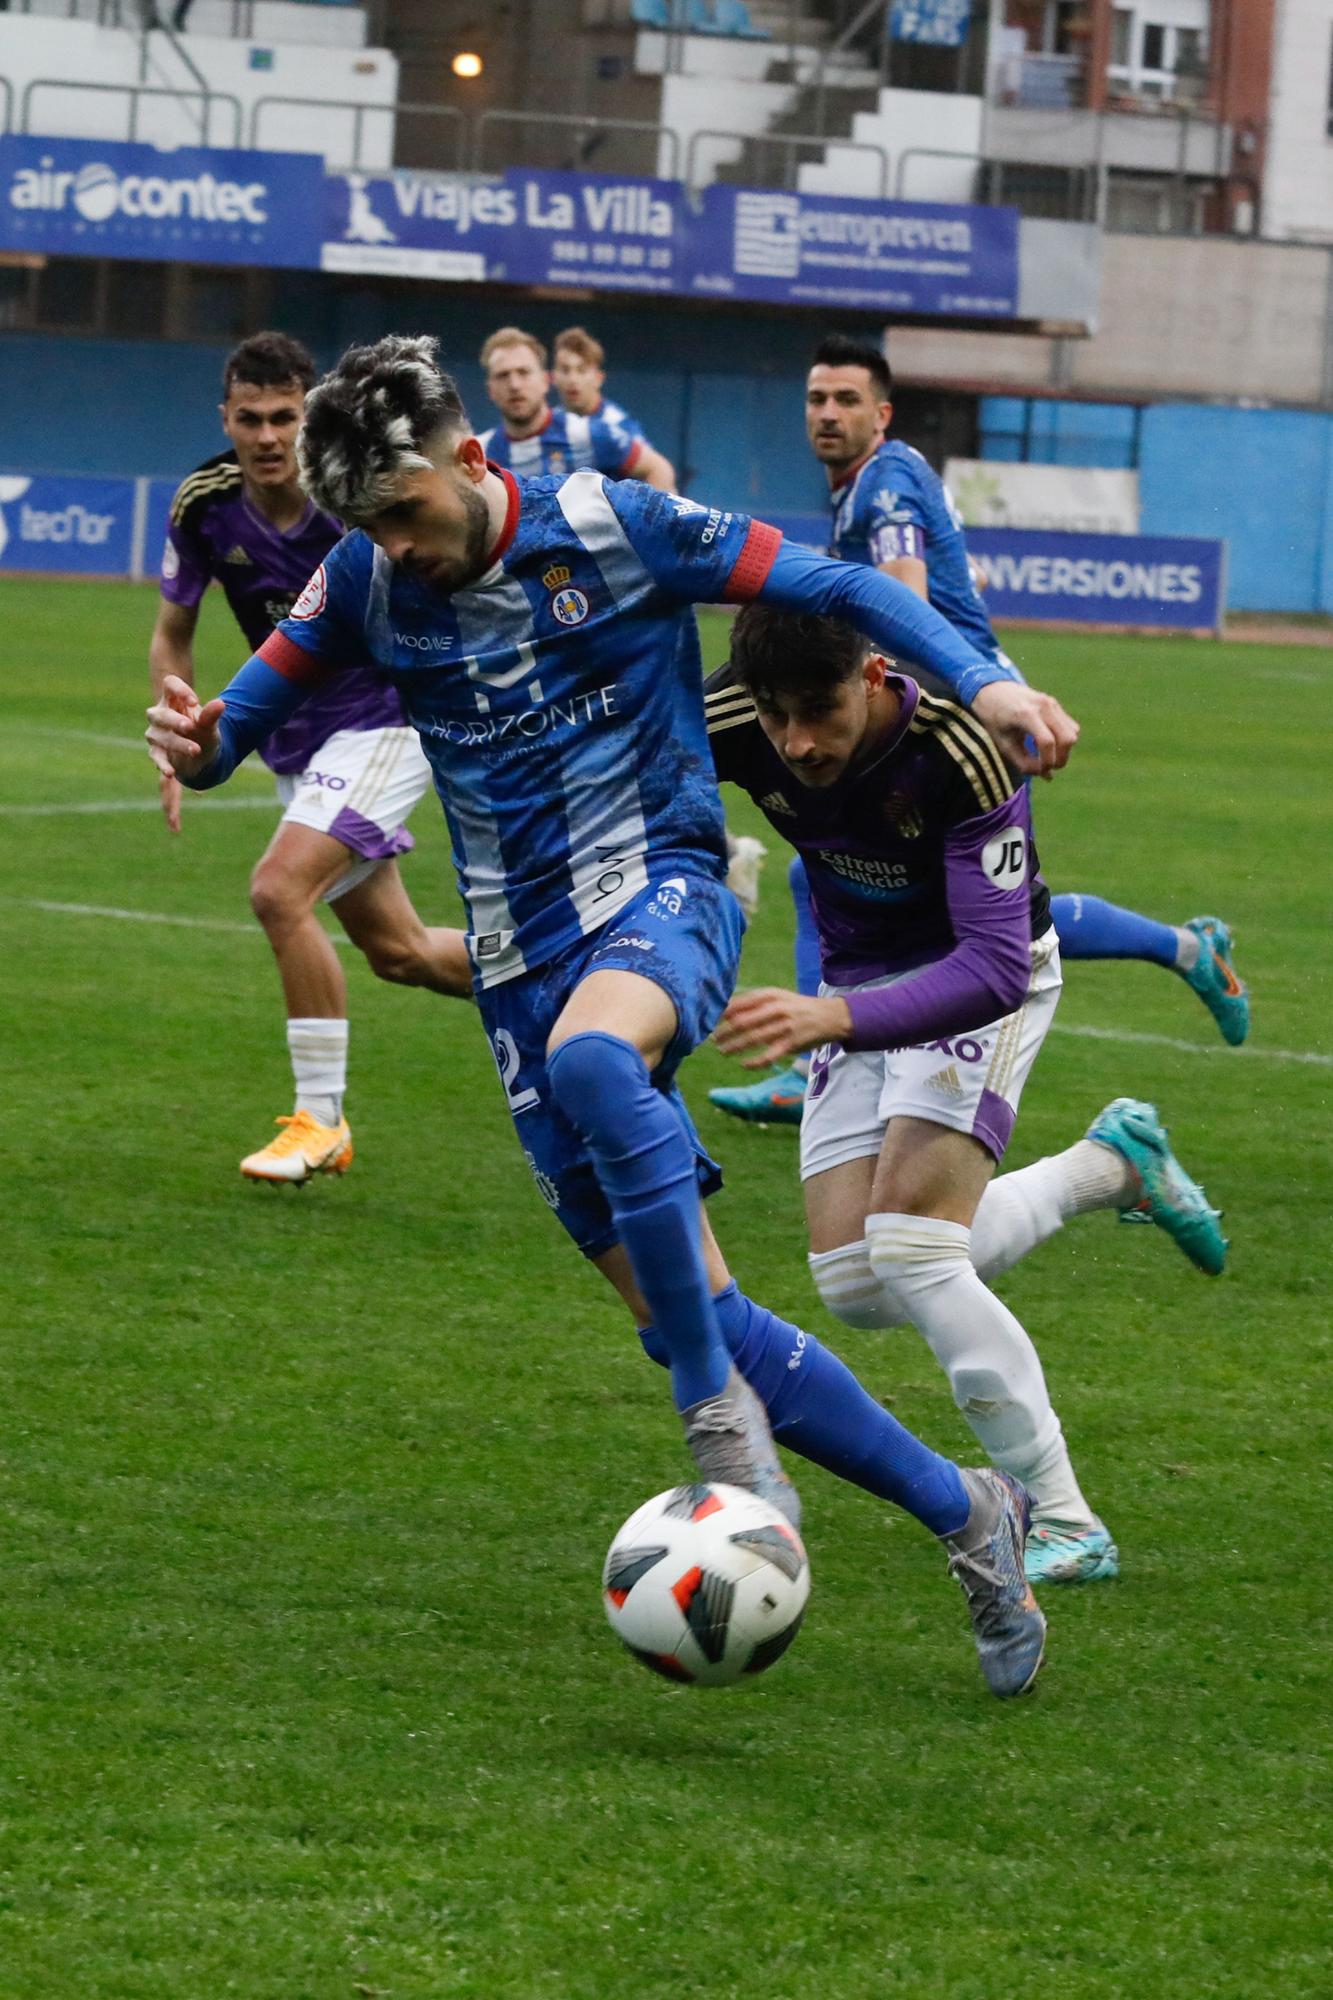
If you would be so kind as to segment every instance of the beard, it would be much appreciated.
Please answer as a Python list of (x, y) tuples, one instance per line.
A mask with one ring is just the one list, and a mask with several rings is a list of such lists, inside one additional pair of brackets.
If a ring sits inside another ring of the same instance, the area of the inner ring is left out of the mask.
[(426, 564), (412, 562), (406, 566), (434, 589), (449, 592), (459, 589), (476, 580), (484, 571), (493, 537), (488, 506), (480, 490), (468, 482), (461, 489), (464, 541), (462, 553), (455, 557), (444, 557)]

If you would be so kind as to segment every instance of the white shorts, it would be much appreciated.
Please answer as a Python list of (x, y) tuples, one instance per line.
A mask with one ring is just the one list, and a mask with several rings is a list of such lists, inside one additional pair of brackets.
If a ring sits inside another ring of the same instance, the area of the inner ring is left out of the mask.
[(298, 824), (333, 837), (357, 856), (351, 868), (326, 892), (323, 900), (330, 903), (367, 878), (386, 860), (410, 850), (415, 843), (404, 822), (432, 782), (431, 770), (415, 730), (404, 726), (334, 733), (320, 746), (303, 772), (277, 775), (278, 798), (284, 807), (282, 823)]
[[(1026, 998), (1016, 1011), (972, 1033), (892, 1051), (847, 1052), (839, 1045), (825, 1046), (813, 1057), (801, 1128), (801, 1176), (804, 1180), (856, 1159), (879, 1154), (890, 1118), (912, 1117), (975, 1136), (999, 1162), (1013, 1128), (1023, 1088), (1053, 1018), (1062, 982), (1057, 936), (1053, 928), (1032, 944), (1032, 978)], [(897, 974), (851, 989), (823, 986), (820, 993), (829, 994), (891, 985), (911, 974)]]

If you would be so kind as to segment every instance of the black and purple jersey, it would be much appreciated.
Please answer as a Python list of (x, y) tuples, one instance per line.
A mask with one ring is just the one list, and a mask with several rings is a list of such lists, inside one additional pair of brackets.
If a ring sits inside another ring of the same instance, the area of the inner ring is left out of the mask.
[[(172, 502), (160, 581), (161, 596), (175, 605), (196, 607), (211, 581), (217, 580), (252, 650), (256, 650), (286, 616), (310, 577), (344, 534), (340, 523), (310, 503), (294, 527), (280, 532), (247, 499), (236, 454), (230, 450), (206, 462), (183, 480)], [(399, 695), (380, 673), (368, 667), (346, 673), (316, 696), (260, 746), (260, 756), (278, 774), (302, 771), (322, 744), (338, 731), (365, 731), (404, 725)]]
[(806, 864), (825, 982), (840, 989), (930, 966), (933, 976), (854, 998), (857, 1033), (850, 1047), (904, 1045), (914, 1040), (918, 1013), (931, 1034), (962, 1032), (1011, 1011), (1028, 987), (1031, 941), (1050, 925), (1049, 900), (1033, 844), (1026, 786), (1015, 783), (990, 735), (966, 708), (926, 693), (906, 675), (887, 676), (902, 705), (892, 731), (872, 755), (825, 789), (803, 786), (763, 733), (753, 701), (726, 665), (706, 681), (706, 713), (717, 776), (741, 785)]

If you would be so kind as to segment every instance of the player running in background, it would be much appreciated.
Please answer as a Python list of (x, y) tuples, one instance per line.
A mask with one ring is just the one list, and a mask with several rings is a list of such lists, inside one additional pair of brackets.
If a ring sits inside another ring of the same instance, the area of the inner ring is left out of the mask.
[(515, 327), (503, 327), (488, 337), (479, 357), (485, 371), (488, 395), (501, 413), (502, 424), (479, 435), (487, 455), (494, 463), (521, 475), (562, 474), (589, 466), (609, 477), (639, 480), (659, 490), (672, 491), (676, 480), (673, 467), (647, 441), (638, 425), (612, 421), (605, 415), (587, 416), (551, 407), (549, 399), (551, 383), (545, 346), (533, 335)]
[[(961, 519), (943, 483), (918, 451), (885, 435), (892, 416), (892, 378), (887, 361), (874, 343), (835, 334), (816, 349), (805, 392), (808, 440), (829, 475), (832, 508), (830, 552), (844, 560), (876, 566), (929, 600), (980, 653), (1019, 679), (1018, 669), (998, 645), (969, 564)], [(1064, 894), (1052, 897), (1051, 914), (1064, 959), (1142, 959), (1176, 971), (1204, 1001), (1228, 1043), (1243, 1043), (1249, 1026), (1249, 997), (1231, 967), (1231, 932), (1217, 917), (1196, 917), (1179, 926), (1168, 925), (1090, 895)], [(806, 1066), (798, 1063), (758, 1083), (709, 1093), (714, 1103), (732, 1115), (769, 1122), (800, 1122)], [(818, 950), (799, 856), (789, 870), (796, 915), (796, 977), (800, 991), (816, 991)]]
[(552, 350), (552, 380), (568, 413), (588, 418), (600, 418), (635, 436), (644, 437), (643, 428), (624, 407), (604, 396), (605, 370), (605, 353), (601, 344), (583, 326), (572, 326), (555, 335)]
[(203, 705), (178, 681), (149, 712), (149, 742), (159, 767), (208, 788), (318, 688), (333, 686), (368, 650), (398, 686), (435, 771), (467, 910), (477, 998), (524, 1154), (544, 1199), (633, 1313), (648, 1351), (668, 1367), (674, 1401), (701, 1476), (753, 1489), (797, 1513), (772, 1437), (914, 1514), (945, 1541), (969, 1601), (982, 1668), (995, 1693), (1021, 1693), (1040, 1663), (1044, 1625), (1021, 1569), (1027, 1499), (1004, 1473), (961, 1471), (907, 1433), (828, 1351), (736, 1290), (699, 1200), (718, 1182), (673, 1082), (680, 1061), (714, 1028), (733, 986), (743, 922), (725, 885), (722, 814), (707, 744), (694, 603), (754, 598), (857, 617), (884, 644), (941, 672), (1029, 768), (1062, 764), (1078, 731), (1057, 703), (999, 677), (927, 606), (892, 580), (795, 549), (765, 525), (588, 471), (520, 483), (489, 465), (431, 340), (392, 338), (350, 352), (310, 398), (300, 452), (306, 486), (321, 505), (358, 526), (329, 557), (294, 610), (217, 699)]
[[(365, 658), (260, 747), (277, 780), (283, 819), (251, 878), (250, 901), (274, 951), (283, 985), (296, 1102), (277, 1139), (241, 1161), (241, 1173), (256, 1180), (303, 1181), (318, 1172), (342, 1173), (352, 1161), (352, 1136), (343, 1112), (348, 1046), (347, 986), (334, 947), (314, 914), (319, 900), (327, 902), (380, 978), (448, 993), (469, 990), (461, 932), (425, 928), (405, 892), (395, 858), (413, 845), (405, 820), (430, 784), (430, 770), (393, 687)], [(290, 609), (311, 574), (342, 535), (342, 524), (314, 505), (300, 489), (294, 446), (315, 364), (304, 346), (280, 333), (266, 332), (243, 341), (225, 361), (221, 418), (231, 446), (185, 478), (173, 499), (161, 575), (161, 601), (150, 645), (150, 675), (155, 700), (169, 677), (194, 684), (193, 645), (201, 601), (211, 581), (219, 581), (246, 640), (258, 648)], [(180, 831), (180, 786), (165, 774), (160, 785), (168, 826)]]
[(1117, 1574), (1116, 1545), (1080, 1491), (1036, 1351), (1018, 1320), (982, 1280), (1019, 1259), (1069, 1215), (1103, 1207), (1144, 1212), (1206, 1271), (1221, 1272), (1226, 1246), (1204, 1195), (1176, 1163), (1152, 1106), (1117, 1099), (1068, 1152), (990, 1185), (1011, 1133), (1024, 1084), (1053, 1017), (1061, 983), (1058, 945), (1031, 837), (1028, 788), (1014, 781), (986, 732), (956, 703), (925, 694), (848, 625), (749, 604), (734, 621), (730, 664), (709, 678), (705, 703), (717, 774), (742, 786), (806, 861), (824, 968), (818, 997), (766, 988), (734, 998), (716, 1035), (722, 1048), (778, 1060), (816, 1049), (801, 1130), (801, 1160), (814, 1282), (829, 1309), (854, 1327), (915, 1324), (946, 1371), (957, 1404), (994, 1462), (1023, 1482), (1034, 1502), (1027, 1561), (1030, 1581), (1089, 1581)]

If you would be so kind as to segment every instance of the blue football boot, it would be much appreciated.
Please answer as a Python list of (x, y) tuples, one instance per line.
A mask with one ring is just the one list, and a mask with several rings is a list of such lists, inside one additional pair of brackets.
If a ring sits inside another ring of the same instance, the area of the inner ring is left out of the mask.
[(1140, 1197), (1119, 1212), (1121, 1221), (1151, 1223), (1163, 1229), (1195, 1266), (1211, 1276), (1222, 1274), (1228, 1243), (1219, 1226), (1221, 1212), (1211, 1207), (1202, 1188), (1184, 1170), (1170, 1149), (1168, 1134), (1153, 1105), (1122, 1096), (1106, 1106), (1089, 1127), (1086, 1137), (1121, 1154), (1140, 1179)]
[(771, 1075), (746, 1086), (716, 1088), (709, 1091), (709, 1101), (729, 1115), (751, 1122), (800, 1125), (808, 1078), (802, 1070), (792, 1067), (774, 1069)]
[(1118, 1549), (1104, 1524), (1097, 1520), (1090, 1528), (1062, 1527), (1058, 1523), (1034, 1526), (1029, 1533), (1025, 1549), (1025, 1572), (1032, 1585), (1085, 1583), (1114, 1578), (1119, 1574)]
[(1196, 965), (1181, 975), (1203, 1001), (1217, 1022), (1224, 1039), (1229, 1045), (1238, 1046), (1246, 1040), (1250, 1024), (1250, 1007), (1248, 990), (1235, 974), (1231, 963), (1232, 937), (1228, 926), (1217, 917), (1200, 916), (1189, 920), (1183, 927), (1198, 936), (1200, 949)]

